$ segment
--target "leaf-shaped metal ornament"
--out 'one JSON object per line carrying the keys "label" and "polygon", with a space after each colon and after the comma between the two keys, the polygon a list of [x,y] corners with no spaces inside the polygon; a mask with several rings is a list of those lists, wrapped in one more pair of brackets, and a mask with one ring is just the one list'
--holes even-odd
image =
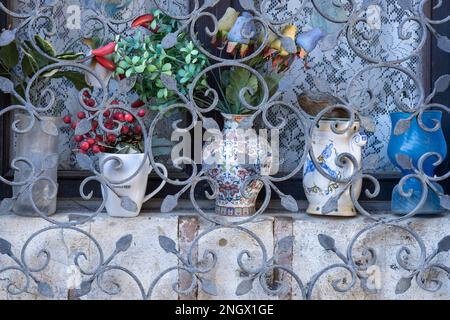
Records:
{"label": "leaf-shaped metal ornament", "polygon": [[11,243],[6,240],[2,238],[0,238],[0,254],[4,254],[9,256],[13,256],[11,249]]}
{"label": "leaf-shaped metal ornament", "polygon": [[10,44],[15,40],[17,29],[11,29],[13,30],[8,29],[4,29],[0,35],[0,47],[6,46]]}
{"label": "leaf-shaped metal ornament", "polygon": [[448,210],[450,210],[450,196],[448,195],[441,195],[439,196],[440,202],[440,206],[445,209]]}
{"label": "leaf-shaped metal ornament", "polygon": [[376,128],[376,126],[375,122],[372,117],[368,116],[361,116],[360,118],[362,127],[363,127],[365,131],[371,132],[375,132]]}
{"label": "leaf-shaped metal ornament", "polygon": [[178,250],[176,248],[176,244],[172,239],[165,236],[159,236],[159,243],[161,247],[162,248],[168,253],[172,253],[177,254],[178,252]]}
{"label": "leaf-shaped metal ornament", "polygon": [[7,212],[10,212],[12,209],[14,204],[14,200],[10,198],[4,198],[0,203],[0,214]]}
{"label": "leaf-shaped metal ornament", "polygon": [[171,76],[166,74],[161,74],[160,79],[164,86],[169,90],[174,91],[178,91],[176,79]]}
{"label": "leaf-shaped metal ornament", "polygon": [[135,86],[137,79],[136,75],[131,77],[127,77],[123,79],[118,82],[120,92],[124,93],[125,94],[132,90],[132,88]]}
{"label": "leaf-shaped metal ornament", "polygon": [[411,11],[413,10],[412,6],[412,2],[411,1],[413,0],[397,0],[398,5],[404,10],[408,10]]}
{"label": "leaf-shaped metal ornament", "polygon": [[161,212],[164,213],[172,212],[176,207],[178,204],[178,199],[176,196],[172,195],[167,195],[169,196],[166,196],[161,205]]}
{"label": "leaf-shaped metal ornament", "polygon": [[202,291],[208,294],[213,296],[217,296],[218,294],[217,287],[215,283],[208,279],[203,278],[199,278],[201,285],[201,287]]}
{"label": "leaf-shaped metal ornament", "polygon": [[78,298],[84,296],[90,292],[92,287],[92,281],[94,280],[86,280],[88,281],[83,281],[80,285],[79,289],[75,289],[74,292],[74,296]]}
{"label": "leaf-shaped metal ornament", "polygon": [[85,154],[79,153],[77,153],[76,156],[76,160],[79,167],[84,170],[89,170],[92,168],[93,164],[93,162],[91,158]]}
{"label": "leaf-shaped metal ornament", "polygon": [[450,40],[448,37],[437,34],[436,36],[437,40],[437,46],[442,50],[450,53]]}
{"label": "leaf-shaped metal ornament", "polygon": [[366,170],[375,170],[378,168],[380,161],[380,156],[377,154],[371,154],[369,155],[363,159],[364,163],[364,164],[363,168]]}
{"label": "leaf-shaped metal ornament", "polygon": [[59,155],[57,154],[49,154],[44,160],[42,164],[43,170],[52,169],[56,167],[57,167],[59,160]]}
{"label": "leaf-shaped metal ornament", "polygon": [[76,127],[75,131],[75,135],[83,135],[87,133],[91,130],[92,126],[91,121],[87,119],[84,119],[80,121]]}
{"label": "leaf-shaped metal ornament", "polygon": [[283,37],[281,40],[281,44],[284,49],[289,53],[295,53],[297,52],[297,48],[295,43],[294,40],[289,37]]}
{"label": "leaf-shaped metal ornament", "polygon": [[333,33],[328,34],[321,40],[320,45],[320,49],[324,52],[330,51],[331,50],[337,47],[339,39],[340,32],[335,32]]}
{"label": "leaf-shaped metal ornament", "polygon": [[411,170],[414,168],[413,165],[411,157],[405,154],[396,154],[395,159],[396,157],[397,164],[402,168],[406,170]]}
{"label": "leaf-shaped metal ornament", "polygon": [[450,249],[450,236],[446,236],[440,240],[438,244],[438,252],[448,252]]}
{"label": "leaf-shaped metal ornament", "polygon": [[54,296],[53,290],[49,284],[45,282],[38,282],[37,285],[38,283],[37,289],[40,294],[44,296],[49,298],[53,298]]}
{"label": "leaf-shaped metal ornament", "polygon": [[325,214],[327,214],[336,211],[338,207],[338,202],[339,198],[338,196],[334,196],[330,198],[329,198],[325,204],[322,208],[322,213]]}
{"label": "leaf-shaped metal ornament", "polygon": [[400,135],[406,132],[410,127],[410,119],[400,119],[397,123],[394,129],[394,135]]}
{"label": "leaf-shaped metal ornament", "polygon": [[398,282],[395,289],[395,293],[397,294],[401,294],[405,292],[410,288],[411,284],[412,277],[402,277]]}
{"label": "leaf-shaped metal ornament", "polygon": [[294,212],[298,212],[298,205],[296,200],[290,195],[285,195],[281,197],[281,205],[286,209],[289,211]]}
{"label": "leaf-shaped metal ornament", "polygon": [[288,252],[292,251],[294,241],[294,237],[292,236],[287,236],[285,237],[284,237],[277,242],[277,245],[278,251],[284,252]]}
{"label": "leaf-shaped metal ornament", "polygon": [[128,211],[132,212],[136,212],[138,211],[138,207],[137,205],[131,198],[127,197],[121,197],[121,207]]}
{"label": "leaf-shaped metal ornament", "polygon": [[450,84],[450,74],[445,74],[447,75],[443,75],[436,80],[435,84],[435,88],[436,92],[444,92],[446,91]]}
{"label": "leaf-shaped metal ornament", "polygon": [[10,93],[14,92],[14,85],[12,81],[7,78],[3,77],[0,77],[0,90],[5,93]]}
{"label": "leaf-shaped metal ornament", "polygon": [[327,235],[323,234],[319,234],[318,237],[319,242],[324,249],[326,250],[330,250],[335,251],[336,249],[335,244],[335,240],[331,237]]}
{"label": "leaf-shaped metal ornament", "polygon": [[131,233],[120,238],[116,243],[116,250],[119,252],[124,252],[128,250],[131,245],[132,241],[132,237]]}
{"label": "leaf-shaped metal ornament", "polygon": [[59,132],[57,126],[52,121],[44,119],[40,121],[40,127],[43,132],[49,135],[54,136],[58,136]]}
{"label": "leaf-shaped metal ornament", "polygon": [[216,130],[220,131],[220,128],[216,121],[212,118],[208,117],[204,117],[202,121],[203,128],[204,128],[207,130]]}
{"label": "leaf-shaped metal ornament", "polygon": [[167,49],[171,48],[176,45],[178,36],[177,33],[168,33],[161,41],[161,45],[163,49]]}
{"label": "leaf-shaped metal ornament", "polygon": [[250,0],[240,0],[239,3],[242,7],[244,10],[248,10],[251,11],[254,7],[254,1]]}
{"label": "leaf-shaped metal ornament", "polygon": [[238,284],[238,285],[235,292],[236,296],[240,296],[244,295],[248,293],[253,289],[253,285],[254,279],[246,279],[244,280]]}

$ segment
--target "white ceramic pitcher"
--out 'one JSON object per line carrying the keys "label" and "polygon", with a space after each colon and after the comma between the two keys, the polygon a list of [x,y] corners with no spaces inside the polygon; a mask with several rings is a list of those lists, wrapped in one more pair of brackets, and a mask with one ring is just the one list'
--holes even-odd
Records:
{"label": "white ceramic pitcher", "polygon": [[[145,195],[147,184],[148,176],[152,171],[152,167],[148,158],[146,158],[145,162],[141,169],[133,178],[123,184],[117,184],[111,183],[115,192],[108,188],[102,187],[102,193],[104,200],[106,196],[106,202],[105,206],[108,214],[114,217],[137,217],[141,210],[142,204],[154,197],[164,186],[166,182],[164,179],[158,188],[148,195]],[[115,154],[103,153],[99,156],[102,173],[107,180],[111,182],[121,181],[131,176],[141,164],[144,159],[145,154]],[[137,211],[130,211],[122,207],[120,197],[128,197],[136,203],[137,207]],[[167,177],[167,169],[161,164],[157,163],[156,166],[162,170],[165,177]],[[114,157],[120,158],[123,164],[120,166],[116,160],[110,159]]]}
{"label": "white ceramic pitcher", "polygon": [[[321,120],[318,127],[313,129],[312,142],[312,147],[314,154],[322,169],[332,177],[341,179],[350,177],[353,172],[353,164],[349,161],[345,164],[343,168],[338,167],[335,161],[338,155],[344,153],[350,153],[355,157],[359,166],[361,166],[362,156],[362,148],[367,142],[367,137],[364,133],[359,131],[360,127],[360,123],[355,121],[352,127],[342,134],[334,133],[330,128],[336,120]],[[315,167],[311,159],[308,155],[304,168],[303,175],[303,186],[309,205],[307,209],[307,213],[311,214],[339,216],[352,216],[356,215],[356,210],[351,200],[349,188],[342,194],[338,201],[338,205],[335,211],[328,213],[323,213],[322,208],[330,198],[337,195],[343,188],[345,184],[335,182],[322,175]],[[338,120],[337,130],[342,130],[346,128],[349,123],[349,120]],[[355,194],[358,198],[361,191],[362,181],[360,180],[355,185]]]}

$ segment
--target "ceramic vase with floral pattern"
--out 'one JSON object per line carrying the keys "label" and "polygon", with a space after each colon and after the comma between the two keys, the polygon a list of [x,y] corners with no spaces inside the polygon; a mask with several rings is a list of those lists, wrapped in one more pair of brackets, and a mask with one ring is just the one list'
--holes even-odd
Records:
{"label": "ceramic vase with floral pattern", "polygon": [[244,139],[242,139],[246,134],[252,132],[247,129],[242,129],[239,125],[243,121],[248,120],[249,116],[245,115],[233,115],[223,114],[225,120],[224,129],[221,134],[222,141],[212,141],[206,144],[203,151],[203,164],[208,176],[215,180],[219,188],[216,200],[215,214],[229,216],[248,216],[255,213],[255,206],[257,197],[263,186],[263,182],[255,180],[249,183],[245,189],[244,195],[240,192],[246,180],[259,175],[268,175],[271,165],[271,154],[266,141],[250,134]]}
{"label": "ceramic vase with floral pattern", "polygon": [[[343,130],[349,124],[348,120],[321,120],[318,126],[313,130],[312,141],[312,148],[314,153],[321,168],[330,176],[337,179],[349,178],[354,171],[353,165],[348,159],[341,169],[336,163],[336,159],[340,153],[351,153],[356,159],[359,167],[361,165],[362,157],[362,148],[367,142],[367,136],[362,132],[360,132],[360,123],[355,121],[352,127],[342,134],[338,134],[332,131],[331,126],[337,123],[337,129]],[[303,172],[303,186],[309,205],[306,213],[320,215],[345,216],[355,216],[356,212],[355,208],[351,200],[349,188],[343,192],[338,201],[336,208],[330,212],[325,208],[330,199],[340,194],[343,190],[345,184],[336,182],[321,174],[317,169],[308,155]],[[362,182],[360,181],[355,184],[355,194],[359,197]]]}

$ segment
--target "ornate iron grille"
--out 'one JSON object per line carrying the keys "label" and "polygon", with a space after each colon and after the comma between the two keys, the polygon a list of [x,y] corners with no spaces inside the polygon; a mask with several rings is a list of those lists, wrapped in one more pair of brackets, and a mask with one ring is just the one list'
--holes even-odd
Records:
{"label": "ornate iron grille", "polygon": [[[244,250],[237,256],[237,264],[249,277],[238,285],[236,294],[241,295],[251,291],[256,279],[267,294],[278,295],[287,289],[287,284],[270,285],[266,278],[275,270],[288,274],[299,287],[303,298],[311,298],[317,281],[331,270],[344,269],[352,280],[343,285],[338,279],[331,284],[336,293],[350,291],[358,281],[364,289],[370,291],[367,285],[367,269],[376,263],[376,251],[367,245],[361,254],[366,258],[365,264],[356,263],[354,249],[355,243],[368,232],[376,228],[392,227],[408,233],[417,243],[419,260],[413,265],[408,260],[412,253],[409,247],[401,247],[396,256],[399,266],[410,273],[397,284],[397,292],[407,291],[413,279],[424,290],[437,291],[442,283],[436,278],[430,279],[426,277],[429,271],[436,270],[449,274],[449,267],[434,262],[437,255],[450,249],[450,236],[444,237],[430,253],[419,234],[404,223],[419,211],[426,199],[429,187],[440,197],[442,207],[450,208],[449,197],[433,187],[432,183],[448,179],[450,172],[440,176],[428,176],[423,169],[424,162],[434,155],[440,164],[443,160],[438,153],[428,153],[422,156],[417,168],[412,168],[408,159],[402,159],[400,164],[414,170],[413,174],[403,177],[399,183],[402,195],[411,196],[403,187],[409,179],[418,179],[422,187],[421,200],[413,210],[401,217],[379,217],[364,209],[357,199],[355,185],[364,178],[372,183],[372,190],[365,190],[367,198],[375,198],[380,190],[379,182],[360,167],[353,155],[346,153],[339,154],[337,162],[350,161],[355,169],[348,178],[331,177],[320,165],[311,147],[312,131],[327,112],[340,108],[348,112],[350,125],[344,129],[330,128],[337,134],[344,134],[358,118],[367,129],[372,125],[367,115],[374,106],[388,113],[395,107],[412,115],[397,127],[399,133],[408,126],[413,116],[417,116],[420,127],[427,132],[436,131],[439,127],[427,127],[422,120],[423,111],[434,108],[449,112],[446,106],[431,102],[435,94],[447,90],[450,75],[439,78],[430,94],[426,93],[421,78],[417,73],[417,55],[430,35],[436,37],[440,49],[450,53],[449,39],[435,32],[434,25],[448,22],[450,17],[437,21],[430,19],[424,11],[427,0],[416,2],[405,0],[380,2],[403,17],[398,16],[398,32],[395,38],[406,43],[400,50],[372,50],[380,40],[380,34],[371,29],[365,15],[367,7],[375,1],[333,1],[333,6],[342,13],[338,16],[327,13],[318,0],[289,2],[284,0],[255,2],[240,0],[241,6],[254,15],[254,19],[265,32],[265,45],[270,30],[282,38],[281,27],[296,17],[304,5],[309,5],[324,23],[335,22],[339,27],[324,43],[334,49],[337,40],[345,42],[346,50],[350,50],[361,66],[346,82],[346,86],[338,90],[342,103],[327,107],[313,119],[307,118],[301,109],[281,97],[286,86],[270,98],[263,77],[244,63],[262,51],[262,46],[249,56],[241,59],[229,59],[213,54],[197,36],[196,27],[200,19],[208,19],[215,26],[206,30],[207,35],[212,36],[217,33],[217,18],[207,11],[218,4],[219,0],[194,1],[194,7],[187,13],[173,13],[172,8],[183,8],[183,3],[175,1],[156,1],[155,5],[169,16],[180,21],[183,29],[188,30],[198,49],[214,63],[195,77],[194,86],[208,72],[224,67],[234,66],[247,69],[257,77],[264,89],[263,100],[256,106],[249,105],[241,96],[241,103],[254,112],[252,122],[259,117],[267,128],[284,128],[288,123],[269,116],[277,108],[284,108],[297,118],[297,125],[304,140],[301,156],[293,169],[283,176],[257,176],[247,181],[243,189],[255,179],[261,182],[265,191],[264,201],[255,214],[246,218],[233,219],[214,215],[201,208],[196,197],[196,187],[207,182],[212,191],[207,198],[214,199],[218,192],[218,184],[191,160],[191,175],[183,180],[166,177],[156,162],[153,139],[158,122],[165,121],[165,113],[181,108],[191,114],[191,121],[185,129],[191,130],[200,119],[206,129],[220,127],[207,114],[217,107],[217,99],[207,108],[200,108],[194,100],[192,90],[187,94],[180,93],[172,77],[164,76],[160,79],[168,89],[177,92],[182,102],[158,113],[148,126],[138,119],[142,127],[146,128],[145,141],[145,153],[159,178],[180,189],[178,193],[166,196],[161,205],[161,212],[173,211],[182,193],[188,193],[193,206],[201,218],[214,224],[196,237],[186,257],[181,256],[173,240],[161,235],[159,239],[161,247],[167,252],[176,255],[182,265],[167,269],[155,277],[148,289],[131,270],[111,262],[117,255],[129,249],[132,239],[130,234],[119,239],[112,254],[106,258],[100,245],[92,235],[80,227],[93,219],[104,209],[105,201],[90,215],[74,221],[60,221],[41,212],[32,199],[33,208],[49,225],[30,236],[22,247],[20,257],[6,239],[0,238],[0,254],[11,257],[11,266],[0,266],[0,273],[14,271],[22,274],[26,280],[23,284],[12,283],[6,288],[10,294],[19,295],[35,284],[39,293],[45,296],[52,296],[52,287],[39,278],[39,273],[49,266],[50,252],[44,248],[38,253],[43,259],[39,266],[31,267],[25,256],[28,246],[41,234],[55,230],[66,230],[78,233],[90,239],[98,251],[99,260],[94,270],[83,269],[80,259],[88,254],[80,250],[73,261],[84,277],[80,288],[74,291],[74,296],[83,296],[90,292],[94,283],[107,294],[118,294],[118,287],[106,282],[104,275],[113,270],[126,273],[134,281],[144,299],[150,299],[157,284],[168,273],[181,270],[190,275],[191,283],[186,289],[174,283],[173,290],[179,294],[188,294],[200,284],[205,293],[215,295],[215,285],[201,276],[214,270],[218,255],[209,249],[203,252],[203,263],[196,265],[193,261],[193,247],[205,236],[220,229],[230,228],[248,235],[258,243],[262,256],[261,263],[255,268],[248,265],[249,251]],[[257,234],[244,227],[244,223],[253,222],[266,210],[273,195],[280,197],[282,205],[289,211],[298,212],[297,203],[292,197],[281,192],[275,184],[292,178],[302,170],[308,155],[319,172],[330,180],[345,184],[359,213],[372,222],[356,233],[343,253],[336,248],[334,238],[320,234],[318,240],[324,249],[332,251],[343,261],[325,267],[309,279],[301,279],[294,270],[275,262],[277,257],[269,257],[266,247]],[[50,110],[57,108],[56,99],[58,92],[42,87],[43,95],[37,97],[30,94],[32,86],[40,86],[39,75],[52,69],[65,68],[88,74],[101,83],[101,88],[93,93],[99,104],[94,108],[84,107],[103,126],[103,112],[111,107],[109,102],[119,97],[126,101],[133,84],[130,80],[113,87],[84,65],[88,58],[70,62],[56,58],[42,51],[36,43],[34,35],[41,32],[50,37],[58,22],[54,15],[59,1],[32,1],[28,9],[9,9],[0,4],[3,11],[18,21],[16,29],[2,32],[1,40],[5,42],[24,36],[39,53],[55,63],[38,71],[28,83],[25,100],[15,92],[14,84],[6,78],[0,78],[0,90],[16,97],[19,103],[1,109],[0,115],[19,110],[27,115],[29,123],[23,128],[15,121],[10,128],[15,133],[29,131],[37,120],[51,132],[51,125],[45,122],[43,115]],[[121,33],[135,16],[111,16],[104,5],[84,11],[83,26],[94,23],[101,26],[100,32]],[[92,196],[87,187],[88,183],[95,182],[107,187],[112,184],[100,172],[101,163],[80,153],[76,158],[79,166],[92,172],[92,176],[85,179],[80,186],[81,199],[90,200]],[[31,174],[20,183],[0,177],[2,183],[12,186],[32,186],[40,181],[49,181],[55,191],[57,187],[51,178],[41,174],[28,158],[14,158],[12,167],[18,169],[16,165],[21,162],[31,169]],[[377,104],[377,93],[363,77],[368,74],[370,79],[378,79],[386,73],[389,79],[400,79],[390,87],[384,87],[386,106]],[[174,45],[176,34],[171,33],[162,42],[164,47],[169,48]],[[277,246],[284,248],[292,246],[293,237],[280,239]],[[3,199],[1,211],[10,211],[14,199]],[[327,202],[326,210],[333,211],[341,194]],[[122,104],[114,106],[133,114],[135,111]],[[133,206],[131,199],[122,199],[123,207]],[[416,26],[415,32],[405,32],[410,23]],[[217,98],[217,92],[211,87],[206,93]],[[432,10],[439,10],[443,1],[439,1]],[[143,164],[134,173],[122,182],[132,179]],[[315,80],[308,78],[306,82],[310,85]],[[273,18],[273,11],[277,12],[277,18]],[[80,91],[77,99],[82,100]],[[377,75],[370,74],[380,70]]]}

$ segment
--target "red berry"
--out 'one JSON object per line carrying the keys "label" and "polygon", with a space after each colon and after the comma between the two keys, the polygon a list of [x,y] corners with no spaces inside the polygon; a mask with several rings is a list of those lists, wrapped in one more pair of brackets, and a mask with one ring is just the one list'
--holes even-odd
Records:
{"label": "red berry", "polygon": [[117,100],[113,100],[111,103],[111,105],[118,105],[119,103],[119,101]]}
{"label": "red berry", "polygon": [[95,139],[98,143],[99,142],[103,141],[103,136],[101,135],[96,135]]}
{"label": "red berry", "polygon": [[119,120],[121,113],[119,112],[115,112],[113,115],[113,119],[115,120]]}
{"label": "red berry", "polygon": [[93,145],[92,148],[93,153],[95,154],[100,152],[100,149],[98,145]]}
{"label": "red berry", "polygon": [[90,107],[94,107],[96,103],[94,99],[90,98],[88,99],[84,99],[83,102],[84,102],[86,106]]}
{"label": "red berry", "polygon": [[89,145],[94,145],[95,143],[95,139],[91,138],[88,138],[87,141]]}
{"label": "red berry", "polygon": [[84,151],[88,151],[90,147],[89,143],[85,141],[80,144],[80,149]]}
{"label": "red berry", "polygon": [[69,116],[65,116],[63,119],[64,123],[69,124],[71,123],[71,117]]}
{"label": "red berry", "polygon": [[109,142],[114,143],[116,140],[116,136],[113,134],[109,134],[108,137],[107,136]]}
{"label": "red berry", "polygon": [[91,97],[90,93],[86,90],[83,92],[83,96],[89,98]]}
{"label": "red berry", "polygon": [[99,148],[101,152],[105,152],[106,150],[107,149],[103,146],[99,146]]}
{"label": "red berry", "polygon": [[98,124],[99,125],[97,120],[92,120],[92,130],[94,131],[98,128]]}
{"label": "red berry", "polygon": [[74,130],[75,130],[79,122],[72,122],[71,124],[71,128]]}
{"label": "red berry", "polygon": [[121,131],[122,134],[127,134],[130,130],[128,126],[122,126]]}
{"label": "red berry", "polygon": [[83,141],[83,136],[81,135],[76,135],[74,138],[75,141],[79,143],[82,141]]}
{"label": "red berry", "polygon": [[134,102],[131,106],[133,108],[137,108],[141,107],[145,105],[145,101],[144,103],[142,100],[138,100]]}
{"label": "red berry", "polygon": [[142,127],[140,125],[136,125],[134,128],[135,133],[139,133],[138,134],[142,132]]}
{"label": "red berry", "polygon": [[138,112],[138,116],[140,117],[144,117],[146,113],[147,112],[143,109],[140,109]]}
{"label": "red berry", "polygon": [[79,152],[83,154],[86,154],[87,152],[87,151],[80,149],[79,148]]}
{"label": "red berry", "polygon": [[103,116],[105,117],[109,117],[111,113],[110,114],[110,110],[106,110],[105,112],[104,110]]}
{"label": "red berry", "polygon": [[80,120],[85,118],[86,116],[87,115],[83,112],[81,111],[77,113],[78,120],[79,118]]}
{"label": "red berry", "polygon": [[124,117],[125,121],[132,123],[134,120],[134,118],[131,114],[127,113]]}

